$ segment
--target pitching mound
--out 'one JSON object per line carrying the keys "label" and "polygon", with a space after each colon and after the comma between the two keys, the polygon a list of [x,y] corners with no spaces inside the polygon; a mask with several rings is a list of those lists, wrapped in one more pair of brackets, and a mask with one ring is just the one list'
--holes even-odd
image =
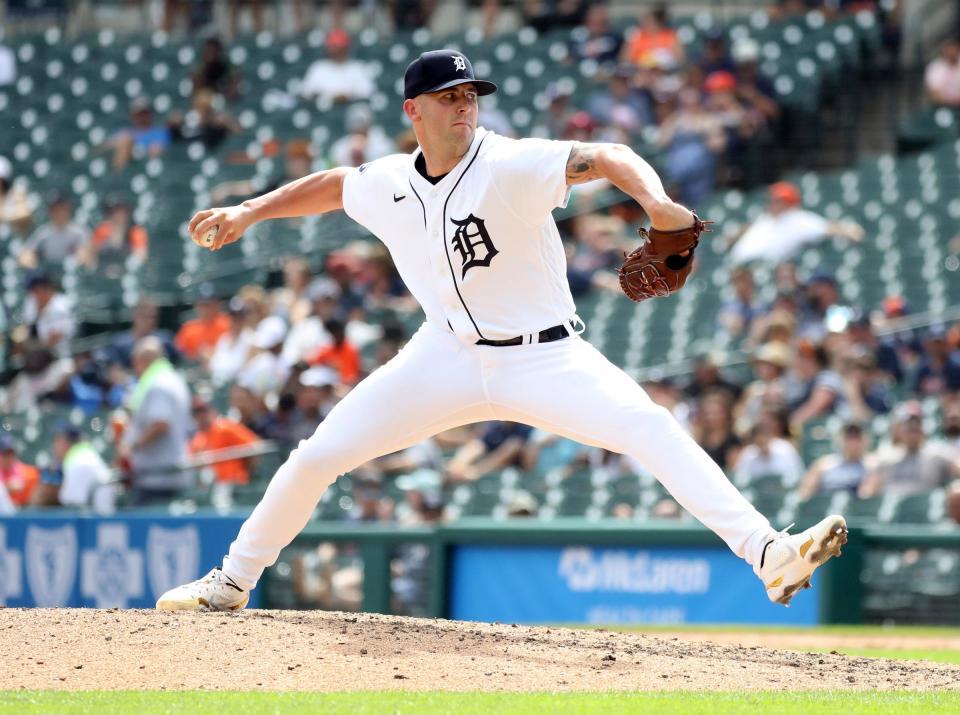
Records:
{"label": "pitching mound", "polygon": [[323,612],[249,611],[233,614],[193,613],[173,614],[151,611],[31,609],[0,609],[0,689],[164,689],[365,690],[369,689],[530,691],[535,690],[669,690],[960,689],[960,666],[822,655],[631,633],[524,627]]}

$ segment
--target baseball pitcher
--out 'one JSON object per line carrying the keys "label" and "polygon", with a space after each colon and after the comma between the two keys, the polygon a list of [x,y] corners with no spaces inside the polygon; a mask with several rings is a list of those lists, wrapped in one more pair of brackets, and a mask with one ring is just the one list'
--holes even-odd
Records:
{"label": "baseball pitcher", "polygon": [[439,432],[468,423],[491,420],[519,421],[589,445],[633,456],[662,482],[679,504],[717,534],[755,570],[771,600],[787,605],[796,591],[809,586],[811,574],[846,543],[846,525],[842,516],[831,516],[796,536],[776,532],[666,410],[656,405],[641,387],[585,340],[567,282],[564,251],[551,211],[567,202],[572,186],[604,177],[638,202],[653,225],[620,270],[621,286],[634,301],[668,295],[684,286],[705,222],[667,196],[654,169],[625,145],[505,138],[477,126],[478,98],[496,92],[493,82],[476,78],[468,58],[453,50],[425,51],[406,69],[403,107],[420,145],[411,155],[391,155],[358,167],[320,171],[236,206],[199,211],[188,224],[193,239],[215,251],[238,240],[255,222],[342,210],[385,243],[404,281],[425,311],[426,320],[398,355],[356,386],[278,470],[257,507],[241,528],[221,566],[199,580],[167,592],[158,600],[158,609],[240,609],[263,572],[307,523],[321,495],[339,476],[376,457],[401,450]]}

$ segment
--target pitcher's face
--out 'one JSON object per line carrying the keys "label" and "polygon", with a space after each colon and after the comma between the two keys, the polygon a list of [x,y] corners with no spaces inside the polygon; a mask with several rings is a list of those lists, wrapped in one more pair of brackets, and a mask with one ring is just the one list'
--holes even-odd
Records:
{"label": "pitcher's face", "polygon": [[419,127],[421,136],[425,137],[427,142],[453,145],[460,147],[465,151],[473,139],[478,119],[478,97],[475,86],[470,82],[432,93],[423,94],[409,101],[413,104],[411,118]]}

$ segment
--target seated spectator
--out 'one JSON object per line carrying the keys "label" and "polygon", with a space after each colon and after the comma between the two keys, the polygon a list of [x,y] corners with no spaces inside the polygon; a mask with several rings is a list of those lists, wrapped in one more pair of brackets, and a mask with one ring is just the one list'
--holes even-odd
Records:
{"label": "seated spectator", "polygon": [[623,52],[623,59],[639,66],[653,66],[666,59],[675,66],[680,65],[684,59],[684,50],[675,30],[670,28],[666,5],[658,5],[645,14],[640,26],[629,33]]}
{"label": "seated spectator", "polygon": [[900,358],[895,345],[888,340],[882,340],[876,336],[869,313],[861,310],[853,311],[846,327],[846,334],[852,348],[872,356],[877,371],[890,381],[899,383],[904,379],[904,375]]}
{"label": "seated spectator", "polygon": [[434,12],[437,6],[437,0],[412,1],[408,0],[396,0],[384,4],[389,15],[394,29],[404,31],[411,31],[421,28],[429,27]]}
{"label": "seated spectator", "polygon": [[544,128],[548,137],[553,138],[558,138],[562,136],[573,114],[578,110],[570,104],[570,99],[572,95],[572,88],[561,82],[553,82],[546,87],[545,94],[547,102],[546,108],[535,123]]}
{"label": "seated spectator", "polygon": [[944,406],[942,413],[942,426],[941,430],[944,441],[960,455],[960,401],[953,400]]}
{"label": "seated spectator", "polygon": [[291,365],[307,360],[322,348],[330,345],[331,337],[324,326],[327,320],[333,319],[339,314],[338,301],[341,293],[339,285],[329,277],[323,276],[312,281],[306,291],[306,296],[310,303],[311,311],[304,319],[292,326],[284,342],[283,353],[284,359]]}
{"label": "seated spectator", "polygon": [[221,40],[216,37],[209,37],[204,42],[201,50],[199,63],[191,78],[194,93],[204,90],[222,95],[229,100],[239,97],[240,75],[238,69],[230,63],[227,57]]}
{"label": "seated spectator", "polygon": [[521,4],[522,24],[532,27],[539,33],[544,33],[553,29],[574,27],[582,23],[588,4],[587,0],[530,0]]}
{"label": "seated spectator", "polygon": [[[0,488],[4,493],[0,498],[7,498],[14,507],[23,507],[28,505],[40,480],[40,473],[36,467],[20,461],[13,438],[5,433],[0,433]],[[4,513],[0,508],[0,514]]]}
{"label": "seated spectator", "polygon": [[[259,436],[243,424],[217,414],[216,410],[203,398],[195,396],[191,404],[191,411],[197,430],[189,442],[189,450],[193,455],[214,458],[219,450],[248,446],[260,441]],[[244,485],[250,483],[251,469],[256,461],[256,457],[246,457],[217,462],[211,465],[217,485]]]}
{"label": "seated spectator", "polygon": [[694,400],[699,399],[708,393],[720,391],[725,392],[731,403],[739,398],[743,389],[739,384],[724,377],[720,369],[721,355],[706,353],[695,358],[693,372],[691,377],[684,387],[685,396]]}
{"label": "seated spectator", "polygon": [[873,355],[858,349],[852,349],[841,361],[841,375],[845,384],[846,411],[855,419],[865,421],[878,414],[887,414],[893,407],[894,398],[887,375],[878,369]]}
{"label": "seated spectator", "polygon": [[[718,119],[725,133],[725,145],[723,170],[728,174],[737,169],[743,162],[747,146],[754,140],[763,124],[763,117],[754,113],[751,107],[741,102],[737,92],[737,78],[733,73],[726,71],[716,71],[707,76],[704,81],[704,89],[706,93],[706,107],[711,114]],[[725,177],[726,184],[730,182],[731,177]]]}
{"label": "seated spectator", "polygon": [[[394,152],[394,144],[381,127],[373,124],[374,116],[372,110],[365,104],[353,104],[347,110],[345,122],[347,133],[332,143],[330,150],[330,157],[333,165],[355,167]],[[485,123],[485,128],[490,125]]]}
{"label": "seated spectator", "polygon": [[248,326],[246,320],[249,310],[245,301],[240,296],[235,296],[228,302],[229,329],[219,337],[208,362],[207,366],[214,384],[219,385],[227,384],[237,377],[253,350],[254,330]]}
{"label": "seated spectator", "polygon": [[109,143],[113,150],[113,168],[117,171],[123,170],[132,158],[155,157],[159,156],[169,147],[171,140],[169,129],[165,126],[155,122],[150,100],[146,97],[140,97],[133,100],[130,105],[130,126],[119,131],[110,139]]}
{"label": "seated spectator", "polygon": [[924,338],[923,350],[914,380],[913,389],[919,396],[935,396],[960,390],[960,353],[950,351],[946,338],[946,329],[941,324],[929,327]]}
{"label": "seated spectator", "polygon": [[773,83],[759,71],[760,48],[759,43],[749,37],[737,41],[733,47],[734,73],[737,79],[736,92],[738,99],[749,109],[771,126],[779,119],[781,112],[777,99],[777,94]]}
{"label": "seated spectator", "polygon": [[817,343],[827,341],[832,333],[842,333],[854,311],[841,303],[839,290],[836,279],[832,273],[824,270],[817,270],[809,277],[799,312],[799,324],[797,328],[797,337]]}
{"label": "seated spectator", "polygon": [[754,352],[752,363],[755,379],[747,385],[740,400],[736,405],[735,412],[737,431],[743,433],[748,430],[749,426],[757,423],[764,409],[783,407],[785,402],[785,387],[783,377],[790,365],[792,352],[787,344],[779,342],[767,342]]}
{"label": "seated spectator", "polygon": [[733,59],[730,53],[724,33],[720,31],[712,31],[706,36],[700,56],[695,61],[703,77],[708,77],[714,73],[722,72],[735,75],[737,70]]}
{"label": "seated spectator", "polygon": [[159,309],[156,303],[148,297],[141,297],[131,312],[132,324],[130,329],[114,333],[107,351],[108,362],[117,364],[125,368],[132,368],[132,352],[135,345],[140,339],[151,335],[160,339],[163,344],[166,356],[170,361],[175,363],[179,361],[179,356],[173,344],[173,336],[169,330],[158,328]]}
{"label": "seated spectator", "polygon": [[815,345],[805,341],[798,348],[786,391],[791,423],[796,432],[800,433],[807,422],[829,415],[836,411],[845,400],[845,385],[840,375],[830,367],[826,351],[822,345]]}
{"label": "seated spectator", "polygon": [[952,107],[960,107],[960,39],[950,38],[941,45],[940,54],[929,63],[925,71],[924,80],[927,95],[932,103],[936,105]]}
{"label": "seated spectator", "polygon": [[351,385],[355,384],[359,379],[361,370],[361,359],[359,350],[346,338],[344,322],[334,319],[325,321],[324,329],[331,337],[331,343],[321,348],[306,361],[312,366],[323,366],[331,368],[339,374],[339,378],[344,384]]}
{"label": "seated spectator", "polygon": [[960,481],[953,484],[947,493],[946,506],[948,516],[956,523],[960,525]]}
{"label": "seated spectator", "polygon": [[108,514],[114,511],[116,493],[111,470],[89,441],[85,440],[80,431],[68,424],[58,426],[53,443],[53,449],[55,468],[44,472],[41,484],[34,496],[32,505],[44,507],[59,506],[83,509],[92,509],[99,514]]}
{"label": "seated spectator", "polygon": [[226,17],[227,34],[228,38],[236,38],[240,22],[241,14],[246,14],[245,10],[249,11],[248,15],[254,32],[258,34],[264,32],[266,26],[264,20],[264,0],[235,0],[226,4]]}
{"label": "seated spectator", "polygon": [[834,236],[861,243],[865,235],[864,229],[854,222],[829,220],[813,212],[801,208],[801,196],[798,188],[787,182],[778,182],[770,185],[768,202],[766,211],[730,238],[728,245],[729,260],[734,264],[760,261],[776,264],[789,260],[804,247],[818,242],[830,236]]}
{"label": "seated spectator", "polygon": [[220,337],[230,330],[230,318],[221,311],[220,301],[212,284],[204,283],[199,286],[194,304],[196,317],[183,324],[177,333],[174,342],[176,348],[185,359],[193,361],[208,361]]}
{"label": "seated spectator", "polygon": [[731,282],[734,293],[734,298],[721,306],[718,316],[718,321],[722,329],[731,339],[736,340],[748,334],[753,320],[764,312],[755,294],[755,287],[752,272],[748,269],[741,267],[731,271]]}
{"label": "seated spectator", "polygon": [[907,496],[946,486],[960,477],[960,462],[946,445],[928,440],[923,423],[923,412],[918,402],[908,402],[899,406],[895,416],[898,441],[897,447],[880,457],[880,462],[861,484],[859,496],[863,498],[881,494],[888,494],[896,496]]}
{"label": "seated spectator", "polygon": [[32,222],[33,211],[26,192],[22,184],[14,180],[12,163],[6,158],[0,155],[0,225],[8,223],[15,233],[24,235],[28,232]]}
{"label": "seated spectator", "polygon": [[642,386],[653,402],[667,409],[687,433],[691,431],[691,405],[684,397],[678,383],[673,378],[665,377],[658,380],[646,381]]}
{"label": "seated spectator", "polygon": [[538,428],[533,430],[529,438],[523,446],[521,457],[521,463],[525,472],[545,474],[553,469],[563,469],[575,461],[582,458],[586,449],[583,445]]}
{"label": "seated spectator", "polygon": [[603,138],[611,140],[619,139],[628,142],[644,128],[654,121],[653,111],[649,95],[645,92],[635,89],[632,84],[636,69],[629,65],[623,65],[614,70],[605,84],[590,94],[586,107],[592,117],[601,124],[610,128],[610,136]]}
{"label": "seated spectator", "polygon": [[366,63],[356,60],[350,59],[350,36],[344,29],[336,28],[328,33],[326,40],[327,57],[313,62],[307,71],[302,84],[301,91],[306,98],[317,98],[324,101],[341,102],[371,98],[375,90],[371,69]]}
{"label": "seated spectator", "polygon": [[190,395],[186,382],[166,358],[161,341],[152,335],[140,340],[135,346],[132,357],[134,370],[138,380],[129,400],[130,421],[123,433],[117,453],[118,463],[129,465],[131,487],[127,503],[132,506],[164,505],[192,482],[191,473],[185,469],[190,425]]}
{"label": "seated spectator", "polygon": [[297,386],[294,394],[295,406],[291,418],[282,433],[282,441],[292,446],[297,445],[300,441],[311,437],[319,425],[326,417],[336,404],[335,388],[338,384],[337,372],[325,367],[312,367],[302,372],[297,379]]}
{"label": "seated spectator", "polygon": [[733,466],[736,484],[746,485],[763,476],[779,475],[785,485],[793,485],[799,481],[805,469],[801,457],[792,443],[777,434],[774,426],[770,421],[762,419],[751,429],[750,442],[742,448]]}
{"label": "seated spectator", "polygon": [[403,326],[395,322],[383,322],[381,335],[374,347],[374,360],[372,368],[380,367],[396,356],[403,345],[406,341],[406,335]]}
{"label": "seated spectator", "polygon": [[733,421],[731,411],[731,400],[727,392],[721,391],[712,391],[704,394],[692,419],[692,429],[695,440],[714,461],[726,472],[730,472],[737,461],[737,456],[742,445],[740,440],[733,431]]}
{"label": "seated spectator", "polygon": [[373,244],[364,264],[364,307],[370,311],[388,311],[410,315],[419,311],[419,305],[410,294],[398,272],[391,256],[385,246]]}
{"label": "seated spectator", "polygon": [[458,449],[451,459],[446,469],[446,479],[451,482],[464,482],[473,481],[493,471],[515,464],[519,465],[523,449],[532,431],[531,427],[520,423],[510,422],[488,422],[478,436]]}
{"label": "seated spectator", "polygon": [[609,9],[604,2],[594,2],[588,8],[584,19],[583,28],[585,32],[581,35],[575,35],[569,45],[570,56],[575,62],[587,59],[592,60],[602,66],[611,66],[615,65],[619,57],[624,41],[622,33],[610,26],[609,17]]}
{"label": "seated spectator", "polygon": [[17,78],[17,74],[16,55],[12,48],[0,43],[0,86],[7,86],[15,83]]}
{"label": "seated spectator", "polygon": [[868,453],[869,439],[860,425],[856,423],[846,423],[841,430],[840,447],[838,452],[825,455],[814,461],[800,483],[797,494],[800,500],[806,500],[819,493],[831,493],[841,491],[847,491],[855,495],[872,466]]}
{"label": "seated spectator", "polygon": [[242,373],[230,391],[230,408],[228,416],[233,420],[239,422],[262,438],[272,438],[273,415],[266,407],[263,399],[247,386]]}
{"label": "seated spectator", "polygon": [[338,308],[348,321],[348,334],[350,320],[363,318],[364,312],[365,294],[359,285],[359,279],[364,270],[365,257],[369,252],[369,245],[364,243],[364,251],[362,255],[351,246],[331,252],[326,259],[325,271],[328,276],[336,282],[340,289]]}
{"label": "seated spectator", "polygon": [[302,258],[294,257],[286,257],[283,262],[283,286],[272,291],[270,296],[272,305],[272,314],[282,317],[291,324],[295,325],[309,315],[311,310],[311,304],[307,294],[308,288],[311,282],[312,272],[308,262]]}
{"label": "seated spectator", "polygon": [[90,230],[73,222],[71,202],[67,194],[58,190],[52,190],[47,196],[48,222],[42,225],[33,232],[27,241],[19,257],[19,264],[30,269],[40,264],[61,266],[66,259],[82,251],[89,243],[91,236]]}
{"label": "seated spectator", "polygon": [[107,402],[108,381],[105,366],[96,360],[90,351],[83,351],[74,356],[74,373],[69,382],[70,404],[81,410],[89,417],[95,415]]}
{"label": "seated spectator", "polygon": [[36,406],[42,401],[52,399],[61,402],[68,402],[70,398],[69,384],[74,370],[73,360],[68,357],[57,358],[53,351],[42,343],[33,338],[23,343],[22,349],[23,367],[8,386],[2,412],[23,412]]}
{"label": "seated spectator", "polygon": [[253,340],[254,354],[248,360],[241,371],[244,385],[258,396],[264,399],[269,393],[278,393],[290,377],[291,365],[282,357],[282,349],[288,328],[284,320],[276,316],[268,316],[257,326]]}
{"label": "seated spectator", "polygon": [[718,157],[726,150],[727,140],[721,119],[708,110],[697,89],[685,88],[678,95],[679,106],[676,111],[665,119],[660,128],[658,142],[665,149],[664,166],[664,178],[676,190],[678,198],[683,204],[694,205],[704,200],[713,190]]}
{"label": "seated spectator", "polygon": [[623,222],[614,217],[597,214],[587,214],[575,218],[575,241],[572,245],[567,260],[567,275],[572,291],[576,294],[584,294],[596,287],[620,291],[619,280],[611,270],[619,267],[623,259],[623,251],[628,249],[623,237],[625,229]]}
{"label": "seated spectator", "polygon": [[217,108],[217,99],[213,92],[207,89],[201,89],[193,93],[192,108],[186,115],[178,111],[173,113],[168,117],[167,124],[172,142],[201,142],[208,151],[213,151],[218,147],[232,134],[242,133],[242,128],[230,114]]}
{"label": "seated spectator", "polygon": [[265,194],[290,182],[310,174],[313,157],[308,140],[297,139],[288,142],[285,151],[284,174],[264,184],[253,179],[227,182],[222,183],[213,188],[211,192],[211,201],[215,204],[223,204],[233,199],[240,198],[244,199]]}
{"label": "seated spectator", "polygon": [[28,329],[30,337],[34,337],[59,356],[67,356],[70,352],[70,340],[74,337],[77,328],[72,303],[67,297],[58,291],[48,273],[38,268],[27,276],[26,285],[28,295],[23,307],[23,324]]}
{"label": "seated spectator", "polygon": [[9,516],[15,514],[17,509],[7,492],[5,487],[0,483],[0,516]]}
{"label": "seated spectator", "polygon": [[107,197],[104,203],[105,218],[94,230],[89,250],[86,255],[82,255],[81,260],[90,270],[95,268],[113,279],[122,276],[127,257],[132,255],[140,264],[146,259],[149,243],[149,239],[146,229],[132,220],[132,208],[128,199],[121,195],[116,194]]}

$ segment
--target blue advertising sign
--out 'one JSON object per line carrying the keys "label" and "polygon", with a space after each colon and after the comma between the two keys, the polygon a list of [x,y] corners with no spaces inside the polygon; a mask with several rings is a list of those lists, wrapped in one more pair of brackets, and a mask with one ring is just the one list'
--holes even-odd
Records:
{"label": "blue advertising sign", "polygon": [[[198,515],[176,517],[160,514],[140,513],[105,517],[58,514],[26,514],[0,519],[0,606],[153,608],[158,596],[170,588],[193,580],[220,563],[243,521],[242,516]],[[257,596],[256,591],[251,596],[251,606],[256,606]]]}
{"label": "blue advertising sign", "polygon": [[462,545],[452,549],[449,612],[450,618],[489,622],[495,621],[526,624],[551,623],[618,624],[636,623],[659,624],[703,623],[785,624],[808,625],[818,623],[818,600],[810,593],[799,595],[789,609],[770,603],[758,578],[747,564],[724,548],[700,547],[615,548],[611,547]]}

